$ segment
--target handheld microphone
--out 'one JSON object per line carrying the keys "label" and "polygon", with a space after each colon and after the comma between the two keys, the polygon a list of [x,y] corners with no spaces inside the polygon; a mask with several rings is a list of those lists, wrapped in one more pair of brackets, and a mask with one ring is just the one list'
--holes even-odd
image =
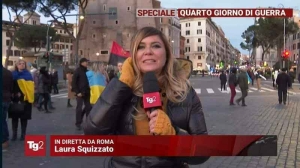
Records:
{"label": "handheld microphone", "polygon": [[159,90],[160,90],[158,82],[154,72],[148,72],[144,74],[143,83],[143,89],[144,93],[143,98],[143,105],[145,110],[150,110],[150,113],[155,110],[161,108],[162,104],[161,102]]}

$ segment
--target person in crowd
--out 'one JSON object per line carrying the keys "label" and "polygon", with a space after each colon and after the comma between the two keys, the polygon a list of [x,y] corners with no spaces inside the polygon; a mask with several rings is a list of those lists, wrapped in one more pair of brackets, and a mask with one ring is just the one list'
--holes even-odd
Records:
{"label": "person in crowd", "polygon": [[276,70],[272,71],[272,76],[271,74],[273,88],[275,89],[276,84],[274,83],[276,83],[275,78],[275,71]]}
{"label": "person in crowd", "polygon": [[289,75],[286,73],[287,69],[285,68],[283,68],[281,73],[278,76],[276,80],[276,83],[278,87],[278,98],[279,104],[282,104],[282,101],[285,106],[286,104],[287,97],[287,93],[288,87],[289,89],[292,85],[291,79]]}
{"label": "person in crowd", "polygon": [[249,86],[248,85],[248,81],[249,83],[247,73],[245,69],[240,69],[240,72],[238,76],[238,84],[240,88],[242,95],[239,99],[236,100],[236,102],[239,106],[240,101],[242,101],[242,106],[248,106],[245,103],[245,98],[247,97],[248,93]]}
{"label": "person in crowd", "polygon": [[236,105],[234,103],[234,98],[236,95],[237,78],[237,70],[236,68],[232,68],[231,73],[229,76],[228,83],[231,93],[230,103],[228,104],[232,105]]}
{"label": "person in crowd", "polygon": [[49,89],[50,94],[52,94],[53,87],[52,82],[53,77],[52,79],[53,74],[51,70],[49,68],[48,73],[50,78],[50,82]]}
{"label": "person in crowd", "polygon": [[34,101],[34,84],[33,79],[31,74],[27,69],[26,62],[23,60],[18,60],[15,65],[15,69],[12,74],[13,74],[13,80],[14,82],[13,87],[12,102],[16,104],[20,104],[19,103],[23,104],[22,108],[18,112],[13,110],[9,111],[9,116],[12,120],[12,129],[13,133],[12,137],[12,141],[15,141],[17,138],[17,134],[19,119],[21,123],[21,136],[19,140],[24,141],[26,133],[27,126],[28,120],[32,119],[32,105]]}
{"label": "person in crowd", "polygon": [[116,74],[115,71],[114,66],[110,65],[110,67],[109,65],[107,69],[108,77],[109,81],[111,81],[115,76],[116,78]]}
{"label": "person in crowd", "polygon": [[274,89],[278,88],[277,87],[276,81],[278,76],[279,72],[278,70],[275,70],[274,75],[274,82],[275,86]]}
{"label": "person in crowd", "polygon": [[117,76],[119,79],[122,71],[122,69],[123,63],[121,62],[120,61],[117,65],[118,70],[117,75]]}
{"label": "person in crowd", "polygon": [[[172,55],[171,49],[167,39],[161,31],[152,27],[144,27],[138,31],[132,40],[130,51],[131,57],[127,58],[122,67],[122,72],[119,79],[115,78],[108,84],[93,108],[87,119],[87,123],[84,131],[86,135],[154,135],[158,136],[173,135],[203,135],[207,134],[207,128],[200,100],[195,91],[191,86],[187,77],[188,75],[182,75],[187,72],[185,68],[178,67],[179,65]],[[209,157],[143,157],[134,156],[130,157],[112,157],[108,163],[108,167],[121,168],[144,167],[182,167],[187,164],[200,164],[206,161]],[[142,101],[143,91],[143,74],[150,71],[155,72],[161,90],[162,108],[150,112],[144,110]],[[191,65],[187,71],[191,74]]]}
{"label": "person in crowd", "polygon": [[[90,98],[90,89],[88,80],[86,75],[88,63],[88,60],[85,58],[81,58],[79,67],[76,69],[73,75],[72,84],[72,91],[76,93],[77,106],[76,107],[76,122],[75,124],[78,130],[82,130],[82,126],[81,126],[84,115],[84,113],[87,117],[91,109]],[[83,107],[83,103],[84,105],[84,110]]]}
{"label": "person in crowd", "polygon": [[52,82],[53,93],[55,94],[59,94],[58,85],[58,73],[56,69],[53,69],[53,72],[51,77],[52,77],[51,83]]}
{"label": "person in crowd", "polygon": [[65,82],[66,87],[68,83],[67,82],[67,76],[66,75],[70,70],[68,62],[64,62],[63,65],[63,79]]}
{"label": "person in crowd", "polygon": [[49,111],[48,107],[50,100],[50,92],[51,78],[49,74],[46,69],[46,67],[42,67],[40,68],[39,83],[38,90],[40,95],[43,99],[40,103],[38,108],[41,112],[42,110],[42,105],[44,105],[44,109],[46,113],[51,113],[51,111]]}
{"label": "person in crowd", "polygon": [[105,71],[103,63],[94,62],[91,66],[91,70],[87,71],[86,73],[88,80],[90,88],[90,101],[91,105],[94,105],[97,101],[104,89],[107,83],[108,83],[106,77],[104,73]]}
{"label": "person in crowd", "polygon": [[107,85],[108,84],[110,80],[109,77],[108,72],[107,74],[107,69],[108,65],[105,65],[102,63],[99,64],[101,70],[100,71],[101,74],[104,75],[105,79]]}
{"label": "person in crowd", "polygon": [[11,72],[2,66],[2,80],[3,86],[2,93],[3,91],[2,100],[2,149],[4,149],[8,147],[9,137],[9,132],[7,122],[7,116],[9,105],[10,107],[11,98],[13,90],[13,86],[14,84],[12,72]]}
{"label": "person in crowd", "polygon": [[39,77],[39,71],[37,68],[36,71],[32,72],[34,84],[34,90],[35,88],[34,93],[35,93],[34,98],[35,98],[34,105],[35,107],[39,107],[39,102],[41,101],[39,97],[38,87]]}
{"label": "person in crowd", "polygon": [[255,76],[256,76],[257,87],[258,91],[261,91],[261,86],[262,72],[259,70],[258,69]]}
{"label": "person in crowd", "polygon": [[220,78],[221,86],[221,92],[222,90],[226,91],[227,89],[226,85],[227,79],[227,77],[225,73],[223,72],[225,71],[222,71],[219,78]]}
{"label": "person in crowd", "polygon": [[250,67],[247,72],[251,80],[251,84],[253,87],[254,84],[255,76],[253,72],[253,69],[252,71]]}
{"label": "person in crowd", "polygon": [[76,97],[75,98],[76,93],[74,92],[72,92],[72,82],[73,74],[73,70],[69,69],[68,70],[67,72],[66,70],[66,78],[68,86],[67,85],[68,89],[68,96],[67,107],[72,107],[71,102],[71,100],[75,99]]}

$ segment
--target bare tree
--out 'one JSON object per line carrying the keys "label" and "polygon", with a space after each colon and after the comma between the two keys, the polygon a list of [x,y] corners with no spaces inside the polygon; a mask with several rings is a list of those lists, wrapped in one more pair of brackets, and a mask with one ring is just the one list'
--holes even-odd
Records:
{"label": "bare tree", "polygon": [[[5,63],[5,67],[8,67],[9,57],[14,54],[12,54],[12,50],[11,49],[15,39],[15,32],[17,32],[19,27],[27,22],[31,17],[36,9],[37,5],[36,4],[36,0],[21,0],[17,1],[7,0],[3,0],[3,7],[6,8],[9,16],[9,21],[7,22],[3,22],[3,28],[6,32],[8,36],[10,39],[8,46]],[[23,12],[29,12],[30,15],[26,20],[20,19]]]}
{"label": "bare tree", "polygon": [[47,17],[51,17],[56,24],[65,31],[71,37],[74,42],[75,40],[73,56],[75,56],[75,58],[78,58],[78,42],[81,36],[83,28],[85,24],[85,20],[80,20],[78,28],[76,34],[71,31],[70,30],[70,25],[67,21],[67,17],[69,17],[71,12],[77,9],[79,9],[80,13],[81,16],[85,16],[86,12],[86,8],[89,0],[38,0],[39,7],[39,11],[45,15]]}

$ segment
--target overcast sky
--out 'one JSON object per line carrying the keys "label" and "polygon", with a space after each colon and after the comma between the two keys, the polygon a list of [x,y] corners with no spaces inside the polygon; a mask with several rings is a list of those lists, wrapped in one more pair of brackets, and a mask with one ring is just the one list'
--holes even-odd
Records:
{"label": "overcast sky", "polygon": [[[300,0],[254,0],[244,1],[246,0],[161,0],[162,7],[169,8],[245,8],[268,7],[279,7],[279,4],[283,4],[285,8],[291,7],[289,8],[300,9]],[[239,48],[242,53],[247,54],[247,51],[242,50],[239,45],[242,40],[241,35],[244,30],[250,25],[254,23],[254,18],[213,18],[216,24],[221,26],[226,36],[230,41],[234,47]],[[3,20],[9,20],[7,12],[5,8],[2,8]],[[45,23],[52,18],[46,18],[42,16],[41,22]],[[75,23],[75,17],[69,17],[68,20],[71,23]]]}

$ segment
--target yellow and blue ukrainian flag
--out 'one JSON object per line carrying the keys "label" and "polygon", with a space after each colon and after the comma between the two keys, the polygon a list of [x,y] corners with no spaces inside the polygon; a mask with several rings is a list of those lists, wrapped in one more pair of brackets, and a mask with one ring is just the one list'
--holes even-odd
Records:
{"label": "yellow and blue ukrainian flag", "polygon": [[252,83],[252,80],[249,75],[248,72],[246,72],[248,80],[248,84]]}
{"label": "yellow and blue ukrainian flag", "polygon": [[28,70],[24,70],[20,72],[16,71],[13,72],[13,79],[16,80],[21,91],[24,95],[24,101],[28,101],[29,103],[33,103],[34,101],[34,83],[33,78],[31,74]]}
{"label": "yellow and blue ukrainian flag", "polygon": [[103,91],[106,85],[106,80],[105,76],[99,73],[96,73],[92,71],[87,71],[86,74],[89,82],[90,90],[90,94],[91,94],[90,98],[90,102],[91,104],[95,104]]}

